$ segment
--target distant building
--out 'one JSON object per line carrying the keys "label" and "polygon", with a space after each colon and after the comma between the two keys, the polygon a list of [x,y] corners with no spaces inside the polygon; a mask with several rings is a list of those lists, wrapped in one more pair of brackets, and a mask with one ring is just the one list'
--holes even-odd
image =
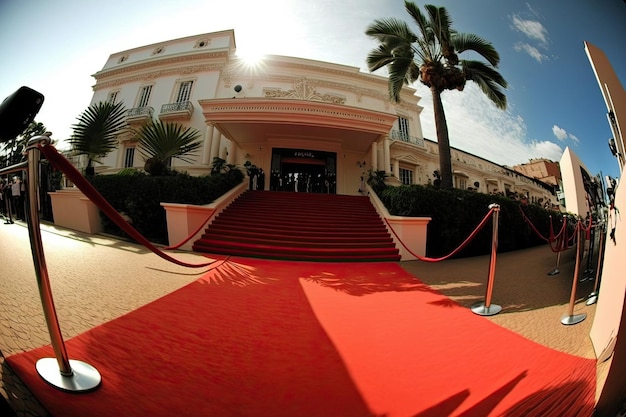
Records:
{"label": "distant building", "polygon": [[[194,175],[209,174],[214,157],[240,167],[251,164],[263,169],[269,178],[280,178],[285,189],[294,189],[296,183],[310,185],[309,191],[358,194],[362,177],[376,171],[385,171],[390,184],[433,184],[437,181],[439,165],[437,143],[423,137],[420,120],[421,106],[413,88],[404,87],[399,104],[388,100],[388,78],[363,72],[356,67],[283,56],[267,56],[257,65],[251,65],[236,55],[234,31],[226,30],[162,42],[112,54],[96,74],[92,104],[103,101],[124,102],[128,110],[128,123],[135,127],[155,119],[179,123],[197,129],[202,135],[202,148],[190,163],[172,159],[171,167]],[[558,204],[552,186],[526,175],[455,148],[451,150],[455,187],[485,193],[498,193],[550,205]],[[132,136],[119,137],[119,148],[101,160],[104,164],[96,167],[96,173],[114,173],[124,168],[143,168],[144,162]],[[272,188],[273,181],[267,180],[264,189]]]}
{"label": "distant building", "polygon": [[559,163],[543,158],[532,159],[528,162],[523,164],[513,166],[514,170],[523,174],[529,177],[537,179],[545,183],[555,186],[559,186],[561,179],[561,175]]}

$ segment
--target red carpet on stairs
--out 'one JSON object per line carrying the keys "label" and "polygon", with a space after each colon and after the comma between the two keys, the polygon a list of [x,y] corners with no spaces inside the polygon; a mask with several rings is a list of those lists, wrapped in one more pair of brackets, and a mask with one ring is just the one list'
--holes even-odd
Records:
{"label": "red carpet on stairs", "polygon": [[39,358],[53,356],[49,346],[8,357],[7,361],[52,415],[58,417],[109,416],[278,417],[348,417],[535,416],[539,417],[590,416],[594,407],[596,361],[556,352],[502,328],[460,306],[416,280],[395,263],[283,262],[269,260],[232,258],[217,265],[197,281],[147,305],[67,341],[68,356],[91,363],[102,373],[103,381],[99,390],[84,394],[65,393],[51,387],[36,374],[35,363]]}
{"label": "red carpet on stairs", "polygon": [[225,210],[216,217],[202,236],[193,245],[194,251],[219,254],[275,259],[321,261],[398,261],[400,256],[392,238],[368,197],[327,194],[261,191],[246,191]]}

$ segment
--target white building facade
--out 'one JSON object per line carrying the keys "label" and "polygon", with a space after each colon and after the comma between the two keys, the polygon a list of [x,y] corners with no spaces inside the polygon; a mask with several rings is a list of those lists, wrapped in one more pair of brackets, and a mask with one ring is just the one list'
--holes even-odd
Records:
{"label": "white building facade", "polygon": [[[209,174],[215,156],[241,167],[248,162],[266,172],[265,190],[272,188],[271,173],[283,178],[283,188],[294,187],[292,180],[296,178],[312,178],[311,191],[358,194],[361,178],[373,171],[384,171],[392,184],[429,184],[435,181],[438,168],[437,144],[423,137],[420,121],[421,108],[414,89],[404,87],[399,104],[389,101],[387,78],[362,72],[354,67],[290,57],[269,56],[253,66],[236,55],[234,31],[228,30],[167,41],[113,54],[97,74],[92,104],[102,101],[123,102],[128,110],[127,120],[133,128],[152,119],[179,123],[196,129],[201,133],[203,146],[190,163],[173,159],[171,167],[195,175]],[[516,194],[520,197],[546,204],[558,204],[550,186],[507,168],[453,148],[452,157],[455,187],[487,193]],[[96,169],[98,173],[113,173],[125,168],[143,168],[144,162],[131,135],[120,136],[118,149],[108,155]],[[317,184],[316,179],[323,179],[324,185]]]}

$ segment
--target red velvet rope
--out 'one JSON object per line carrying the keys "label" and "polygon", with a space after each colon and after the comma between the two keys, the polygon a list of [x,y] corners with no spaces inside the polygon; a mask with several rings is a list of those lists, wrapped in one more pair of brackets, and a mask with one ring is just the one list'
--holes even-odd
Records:
{"label": "red velvet rope", "polygon": [[217,261],[212,261],[207,263],[195,264],[188,263],[178,260],[163,252],[150,242],[125,220],[121,216],[110,204],[82,175],[76,168],[51,145],[44,146],[40,144],[38,147],[52,165],[66,174],[71,181],[117,225],[130,236],[160,257],[171,262],[181,266],[195,268],[205,267]]}
{"label": "red velvet rope", "polygon": [[215,214],[217,210],[214,210],[204,222],[202,222],[200,226],[191,234],[182,240],[182,241],[175,245],[166,247],[163,249],[168,250],[174,250],[179,248],[186,243],[192,238],[201,230],[205,227],[205,226]]}
{"label": "red velvet rope", "polygon": [[539,231],[525,214],[521,206],[519,206],[520,213],[521,213],[523,218],[525,221],[538,236],[542,239],[547,242],[549,242],[555,239],[553,231],[552,217],[550,215],[550,225],[549,238],[544,237]]}
{"label": "red velvet rope", "polygon": [[[573,240],[574,234],[569,239],[567,236],[567,222],[564,220],[561,226],[561,229],[557,235],[554,235],[553,225],[552,221],[552,217],[550,215],[550,225],[549,238],[545,238],[532,223],[526,215],[520,205],[520,213],[522,214],[523,218],[531,228],[539,237],[547,242],[554,253],[557,253],[565,250],[569,247],[568,244]],[[556,246],[553,246],[553,242],[556,242]]]}
{"label": "red velvet rope", "polygon": [[466,247],[469,243],[485,225],[493,213],[494,209],[492,208],[486,215],[481,222],[477,227],[465,240],[461,245],[449,254],[443,257],[437,258],[422,257],[416,254],[407,247],[397,234],[386,218],[385,220],[390,229],[394,235],[406,250],[412,255],[421,261],[430,262],[439,262],[447,259],[455,255],[461,250]]}

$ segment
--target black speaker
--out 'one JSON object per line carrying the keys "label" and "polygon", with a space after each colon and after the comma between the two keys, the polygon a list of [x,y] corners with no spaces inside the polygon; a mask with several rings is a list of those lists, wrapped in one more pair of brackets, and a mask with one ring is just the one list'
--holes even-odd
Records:
{"label": "black speaker", "polygon": [[0,143],[14,139],[23,132],[34,119],[43,104],[44,96],[40,93],[28,87],[23,86],[6,98],[0,105]]}

